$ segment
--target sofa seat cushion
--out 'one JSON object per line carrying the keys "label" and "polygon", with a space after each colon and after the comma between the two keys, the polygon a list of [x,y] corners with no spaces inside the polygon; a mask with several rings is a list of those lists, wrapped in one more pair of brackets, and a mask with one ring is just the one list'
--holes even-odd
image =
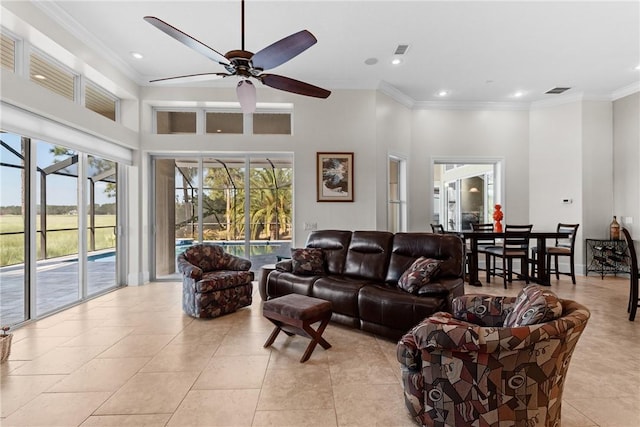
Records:
{"label": "sofa seat cushion", "polygon": [[249,271],[236,271],[223,270],[219,271],[212,271],[203,273],[202,279],[195,284],[196,288],[196,292],[205,293],[226,289],[250,283],[253,279],[253,273]]}
{"label": "sofa seat cushion", "polygon": [[536,324],[548,322],[559,318],[562,314],[562,306],[561,302],[553,292],[535,285],[529,285],[522,290],[516,298],[515,304],[512,311],[506,315],[504,322],[504,327],[515,327],[528,326]]}
{"label": "sofa seat cushion", "polygon": [[306,276],[293,274],[292,272],[286,272],[275,270],[270,273],[268,277],[266,291],[268,298],[273,298],[284,295],[294,293],[309,296],[311,296],[311,289],[314,282],[322,276]]}
{"label": "sofa seat cushion", "polygon": [[358,299],[360,318],[365,322],[386,325],[398,331],[407,331],[426,318],[437,312],[447,310],[448,302],[442,295],[432,297],[426,296],[422,297],[408,293],[387,285],[371,285],[361,288]]}
{"label": "sofa seat cushion", "polygon": [[353,317],[359,317],[358,312],[358,292],[370,282],[360,279],[360,280],[343,276],[328,276],[317,279],[313,284],[311,296],[332,302],[333,312]]}

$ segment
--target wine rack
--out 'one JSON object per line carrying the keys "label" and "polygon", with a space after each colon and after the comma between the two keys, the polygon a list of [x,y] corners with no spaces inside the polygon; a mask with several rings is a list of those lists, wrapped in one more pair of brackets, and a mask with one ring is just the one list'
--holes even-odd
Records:
{"label": "wine rack", "polygon": [[590,272],[594,272],[600,274],[602,279],[607,274],[629,273],[629,263],[626,244],[625,240],[613,240],[591,239],[586,239],[586,267],[585,276]]}

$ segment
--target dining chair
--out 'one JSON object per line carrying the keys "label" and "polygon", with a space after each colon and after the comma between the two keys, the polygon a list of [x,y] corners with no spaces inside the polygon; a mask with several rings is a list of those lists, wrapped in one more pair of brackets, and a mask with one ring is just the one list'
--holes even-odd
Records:
{"label": "dining chair", "polygon": [[432,224],[434,223],[430,224],[432,231],[432,233],[437,234],[444,234],[445,232],[444,228],[442,224]]}
{"label": "dining chair", "polygon": [[[512,283],[513,277],[513,260],[516,259],[520,260],[521,266],[521,272],[520,277],[524,279],[527,284],[529,283],[529,276],[528,259],[530,235],[533,225],[515,225],[507,224],[505,226],[503,247],[491,247],[486,249],[486,252],[494,257],[502,259],[502,274],[504,287],[507,288],[507,281]],[[495,275],[495,268],[487,273]]]}
{"label": "dining chair", "polygon": [[[579,224],[567,224],[559,223],[557,226],[557,231],[570,233],[569,238],[557,238],[554,246],[546,248],[546,264],[550,274],[555,271],[556,279],[559,279],[559,275],[561,274],[570,276],[574,285],[576,284],[575,273],[575,262],[574,258],[576,237]],[[560,256],[569,257],[570,268],[570,272],[559,272],[559,266],[558,259]],[[552,257],[554,260],[554,265],[552,268],[551,261]]]}
{"label": "dining chair", "polygon": [[638,261],[634,243],[627,228],[622,228],[622,232],[627,244],[630,260],[630,293],[628,305],[629,320],[634,322],[637,309],[640,305],[639,292],[639,283],[640,275],[638,267]]}
{"label": "dining chair", "polygon": [[[480,254],[482,253],[485,254],[485,261],[486,279],[487,283],[490,279],[491,261],[493,257],[490,253],[486,252],[488,248],[497,247],[502,247],[496,244],[495,238],[486,238],[477,238],[477,253]],[[473,232],[478,231],[490,232],[494,231],[494,227],[492,223],[485,223],[481,224],[475,223],[471,223],[472,228]],[[482,270],[482,269],[478,267],[478,270]]]}

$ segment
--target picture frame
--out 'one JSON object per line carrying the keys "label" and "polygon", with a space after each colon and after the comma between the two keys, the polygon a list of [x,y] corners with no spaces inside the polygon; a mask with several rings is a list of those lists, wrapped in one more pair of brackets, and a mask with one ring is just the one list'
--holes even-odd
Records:
{"label": "picture frame", "polygon": [[317,202],[354,202],[354,152],[317,152]]}

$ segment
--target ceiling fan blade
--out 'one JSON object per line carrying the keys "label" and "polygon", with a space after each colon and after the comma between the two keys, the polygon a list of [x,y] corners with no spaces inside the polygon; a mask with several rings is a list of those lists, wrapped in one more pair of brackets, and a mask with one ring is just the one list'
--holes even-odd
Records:
{"label": "ceiling fan blade", "polygon": [[164,21],[152,16],[145,16],[144,20],[151,24],[173,38],[194,50],[204,55],[210,59],[222,65],[229,65],[230,63],[225,56],[210,47]]}
{"label": "ceiling fan blade", "polygon": [[222,73],[200,73],[198,74],[194,74],[186,75],[150,80],[150,83],[162,82],[169,83],[184,83],[216,80],[225,77],[230,76],[230,74]]}
{"label": "ceiling fan blade", "polygon": [[317,40],[308,30],[303,30],[284,38],[270,45],[254,54],[251,60],[254,68],[265,70],[274,68],[290,60],[315,44]]}
{"label": "ceiling fan blade", "polygon": [[270,74],[263,74],[258,77],[264,84],[273,88],[281,90],[306,96],[321,98],[326,98],[332,93],[325,89],[303,82],[290,78],[278,75]]}

